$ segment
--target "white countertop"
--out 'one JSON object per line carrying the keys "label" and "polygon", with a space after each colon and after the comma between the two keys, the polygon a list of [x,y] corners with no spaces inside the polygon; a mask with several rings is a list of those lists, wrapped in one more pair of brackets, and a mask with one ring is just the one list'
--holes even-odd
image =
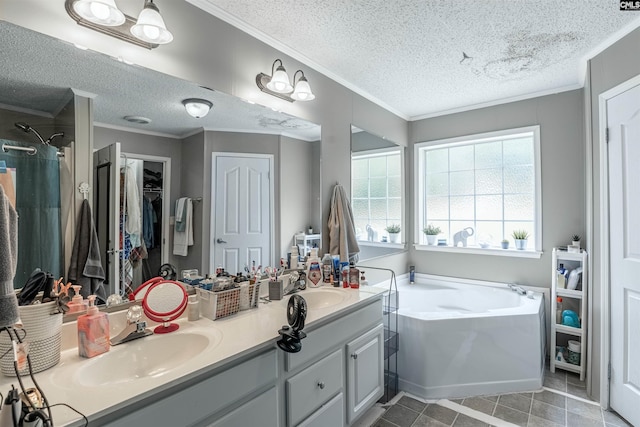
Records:
{"label": "white countertop", "polygon": [[[278,330],[287,324],[286,307],[289,297],[266,304],[260,303],[258,308],[242,311],[232,316],[214,321],[203,318],[191,323],[184,317],[176,321],[180,326],[178,331],[166,335],[158,334],[112,347],[108,353],[89,359],[79,357],[76,347],[67,348],[74,344],[69,338],[76,335],[75,321],[63,325],[63,349],[59,365],[34,375],[50,404],[65,403],[75,408],[91,420],[143,399],[165,388],[192,380],[200,375],[224,365],[243,355],[265,348],[277,348],[274,344],[279,337]],[[149,345],[140,341],[155,340],[161,341],[170,335],[191,333],[206,336],[209,344],[194,356],[170,369],[138,373],[132,368],[133,375],[119,381],[112,381],[109,375],[86,375],[78,372],[98,372],[90,366],[99,366],[105,357],[122,360],[122,365],[137,363],[130,356],[138,345]],[[310,305],[308,310],[305,331],[312,330],[327,321],[369,299],[379,297],[386,289],[374,287],[365,287],[358,289],[347,289],[322,286],[323,291],[335,292],[343,300],[327,307],[314,308]],[[84,425],[82,418],[68,408],[60,406],[52,409],[55,426],[74,425]],[[0,391],[7,391],[12,383],[18,386],[17,378],[0,375]],[[119,324],[122,318],[122,312],[109,315]],[[32,386],[32,381],[26,375],[23,379],[26,388]],[[298,292],[301,296],[310,295],[315,289]]]}

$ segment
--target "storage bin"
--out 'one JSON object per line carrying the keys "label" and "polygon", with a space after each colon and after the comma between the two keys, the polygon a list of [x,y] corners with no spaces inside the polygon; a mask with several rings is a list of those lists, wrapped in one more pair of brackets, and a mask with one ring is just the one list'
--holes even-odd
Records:
{"label": "storage bin", "polygon": [[[29,351],[33,372],[38,373],[58,364],[60,360],[61,348],[62,314],[58,312],[56,302],[45,303],[19,307],[19,313],[23,328],[14,330],[24,342],[28,343]],[[0,360],[0,371],[6,376],[15,376],[13,345],[7,333],[1,333],[0,338],[0,355],[4,355]],[[18,372],[22,375],[28,375],[28,366]]]}
{"label": "storage bin", "polygon": [[580,341],[570,340],[568,342],[568,355],[567,362],[576,365],[581,365],[581,354]]}
{"label": "storage bin", "polygon": [[240,288],[236,288],[223,291],[215,292],[200,288],[196,288],[196,292],[198,296],[200,305],[200,314],[204,317],[214,320],[229,316],[238,312],[240,308],[239,298],[240,294]]}

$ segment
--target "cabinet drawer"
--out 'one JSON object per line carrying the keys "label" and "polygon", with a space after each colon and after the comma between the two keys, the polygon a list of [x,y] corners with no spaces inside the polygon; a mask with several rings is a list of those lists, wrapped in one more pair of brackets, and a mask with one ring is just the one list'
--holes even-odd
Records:
{"label": "cabinet drawer", "polygon": [[260,425],[267,426],[279,426],[278,415],[278,406],[277,391],[274,387],[248,402],[222,418],[210,424],[205,424],[211,427],[237,427],[256,426]]}
{"label": "cabinet drawer", "polygon": [[344,426],[344,402],[343,393],[340,393],[332,399],[300,424],[297,427],[324,427],[328,426],[335,427],[340,427]]}
{"label": "cabinet drawer", "polygon": [[319,357],[324,353],[331,349],[331,344],[345,342],[360,333],[371,328],[377,324],[382,323],[382,299],[376,299],[369,304],[353,312],[330,323],[309,332],[307,337],[302,342],[302,350],[298,353],[287,353],[285,356],[287,371],[291,371],[306,364]]}
{"label": "cabinet drawer", "polygon": [[338,350],[309,367],[286,381],[287,401],[288,425],[292,426],[296,425],[310,414],[321,406],[342,389],[344,374],[344,367],[343,350]]}

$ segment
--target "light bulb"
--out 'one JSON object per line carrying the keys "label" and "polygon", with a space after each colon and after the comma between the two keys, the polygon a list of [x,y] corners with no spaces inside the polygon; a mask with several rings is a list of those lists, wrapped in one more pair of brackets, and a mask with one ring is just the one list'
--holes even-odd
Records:
{"label": "light bulb", "polygon": [[104,20],[108,18],[110,14],[110,11],[108,6],[102,3],[94,2],[93,1],[90,5],[90,10],[93,15],[97,18],[101,20]]}

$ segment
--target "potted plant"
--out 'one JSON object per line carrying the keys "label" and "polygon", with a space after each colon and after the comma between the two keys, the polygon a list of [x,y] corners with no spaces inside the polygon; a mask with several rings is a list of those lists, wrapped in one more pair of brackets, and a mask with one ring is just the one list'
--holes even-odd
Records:
{"label": "potted plant", "polygon": [[508,249],[509,247],[509,241],[507,239],[503,239],[501,242],[501,245],[502,249]]}
{"label": "potted plant", "polygon": [[385,229],[389,235],[389,241],[392,243],[399,243],[399,240],[401,228],[399,224],[392,224],[388,226]]}
{"label": "potted plant", "polygon": [[581,236],[577,234],[573,234],[575,235],[572,235],[572,245],[577,247],[580,248],[580,246]]}
{"label": "potted plant", "polygon": [[434,224],[428,224],[428,226],[423,229],[423,233],[426,235],[427,239],[427,243],[430,245],[435,245],[436,241],[436,237],[439,233],[440,235],[441,229],[437,226],[432,225]]}
{"label": "potted plant", "polygon": [[515,244],[517,250],[525,250],[527,245],[527,241],[529,236],[529,233],[525,230],[514,230],[512,233],[512,237],[514,238]]}

